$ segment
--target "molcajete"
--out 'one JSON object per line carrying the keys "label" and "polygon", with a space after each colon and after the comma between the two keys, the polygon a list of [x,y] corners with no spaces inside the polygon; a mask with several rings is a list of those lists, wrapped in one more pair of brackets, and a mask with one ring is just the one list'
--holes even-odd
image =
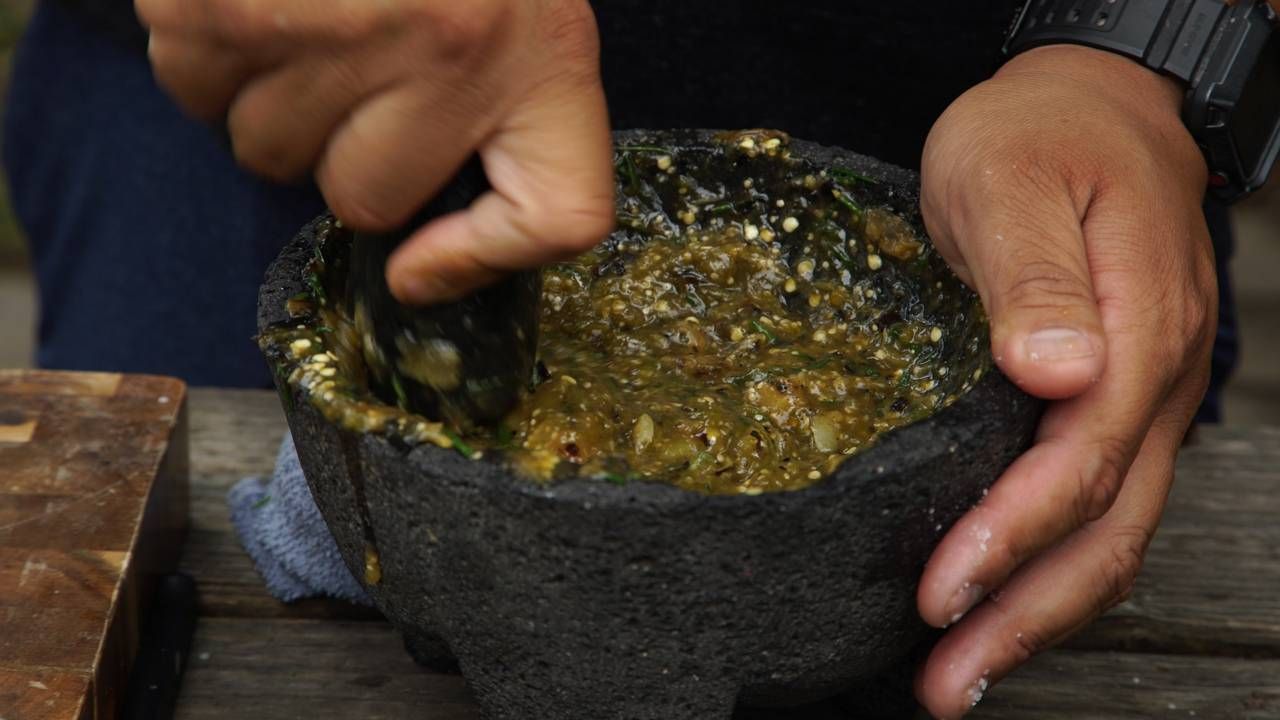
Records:
{"label": "molcajete", "polygon": [[[828,477],[800,491],[708,496],[656,482],[605,483],[598,478],[566,476],[549,483],[534,483],[488,455],[479,461],[427,442],[414,443],[395,433],[358,431],[329,418],[282,372],[277,381],[308,483],[348,566],[420,660],[439,665],[456,660],[486,717],[498,720],[601,720],[605,719],[706,720],[730,717],[736,705],[794,705],[837,694],[902,662],[928,631],[915,612],[915,591],[924,563],[945,532],[1030,443],[1042,405],[1013,387],[984,357],[970,389],[932,416],[881,435],[873,446],[849,457]],[[890,208],[920,231],[916,175],[846,151],[790,140],[786,145],[788,160],[826,179],[829,170],[864,179],[857,200]],[[259,297],[259,330],[291,326],[289,300],[305,292],[317,244],[340,227],[323,217],[303,230],[271,267]],[[725,135],[707,131],[617,133],[618,147],[703,148],[723,145]],[[286,360],[282,348],[264,343],[269,360],[279,369]]]}

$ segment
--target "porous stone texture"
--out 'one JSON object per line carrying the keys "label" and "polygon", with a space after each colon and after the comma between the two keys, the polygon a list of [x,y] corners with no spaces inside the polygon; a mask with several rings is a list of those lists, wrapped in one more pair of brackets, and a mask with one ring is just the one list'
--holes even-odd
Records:
{"label": "porous stone texture", "polygon": [[[731,717],[735,705],[791,705],[825,698],[895,672],[891,702],[905,700],[910,653],[932,636],[915,611],[916,584],[928,555],[947,530],[1030,442],[1042,407],[993,370],[953,405],[925,421],[888,433],[873,447],[848,459],[831,477],[805,490],[749,496],[704,496],[657,483],[574,480],[541,487],[499,466],[433,446],[401,447],[381,436],[350,433],[325,420],[300,393],[281,393],[308,483],[350,569],[364,579],[367,553],[377,553],[382,579],[366,587],[380,610],[403,632],[415,658],[441,667],[456,659],[486,717],[492,720],[717,720]],[[833,160],[879,181],[893,205],[918,223],[916,175],[845,151],[792,141],[792,152],[824,166]],[[285,320],[284,300],[303,289],[301,273],[316,237],[309,227],[283,252],[268,274],[260,296],[259,327]],[[682,132],[680,142],[706,142],[707,133]],[[849,695],[844,704],[860,713],[859,696]]]}

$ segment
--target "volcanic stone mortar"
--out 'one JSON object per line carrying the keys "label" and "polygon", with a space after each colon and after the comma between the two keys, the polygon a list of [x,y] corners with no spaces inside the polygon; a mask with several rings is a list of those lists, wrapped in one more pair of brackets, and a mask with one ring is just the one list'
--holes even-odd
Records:
{"label": "volcanic stone mortar", "polygon": [[[277,381],[307,481],[347,564],[420,661],[441,667],[456,660],[486,718],[493,720],[712,720],[730,718],[736,705],[781,706],[813,701],[848,690],[902,664],[929,633],[915,611],[916,584],[929,554],[947,530],[1030,443],[1041,407],[993,369],[953,404],[921,422],[886,433],[875,446],[848,459],[831,477],[801,491],[708,497],[650,481],[618,485],[585,478],[538,485],[493,462],[472,460],[432,444],[410,446],[379,434],[354,432],[329,421],[283,378]],[[920,228],[916,175],[846,151],[791,140],[790,153],[821,168],[842,167],[877,181],[878,198]],[[285,301],[305,290],[304,273],[319,235],[333,225],[323,219],[303,230],[272,265],[259,295],[259,329],[290,321]],[[708,131],[620,133],[618,143],[684,145],[712,142]]]}

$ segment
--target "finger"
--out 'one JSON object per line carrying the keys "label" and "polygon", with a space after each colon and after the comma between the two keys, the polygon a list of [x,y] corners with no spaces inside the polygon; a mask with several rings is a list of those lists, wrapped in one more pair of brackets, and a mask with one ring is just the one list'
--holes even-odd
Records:
{"label": "finger", "polygon": [[487,133],[488,112],[481,100],[452,96],[446,86],[429,86],[423,81],[398,85],[362,103],[332,134],[316,170],[317,181],[334,214],[349,227],[363,231],[388,231],[403,225],[455,172]]}
{"label": "finger", "polygon": [[[917,602],[923,619],[937,626],[952,624],[1028,559],[1108,510],[1155,414],[1176,386],[1182,392],[1203,388],[1203,377],[1185,369],[1206,363],[1213,301],[1211,264],[1205,257],[1196,262],[1159,267],[1159,282],[1142,282],[1139,268],[1156,268],[1155,260],[1136,254],[1121,259],[1117,247],[1160,248],[1145,232],[1181,249],[1169,254],[1197,258],[1198,253],[1180,250],[1204,241],[1203,223],[1189,220],[1151,221],[1147,230],[1108,220],[1113,214],[1126,218],[1138,211],[1114,198],[1101,198],[1091,212],[1090,241],[1106,247],[1095,254],[1109,342],[1106,375],[1084,395],[1053,405],[1042,419],[1035,445],[1006,470],[980,505],[959,521],[948,533],[933,554],[921,581]],[[1183,308],[1195,308],[1193,315],[1184,315]]]}
{"label": "finger", "polygon": [[227,123],[237,160],[250,169],[275,180],[288,180],[300,177],[315,166],[330,136],[359,102],[385,89],[389,78],[368,74],[377,64],[367,62],[369,52],[312,53],[251,81],[236,98],[227,116]]}
{"label": "finger", "polygon": [[917,599],[921,615],[930,624],[941,627],[954,623],[1026,561],[1109,509],[1165,391],[1164,383],[1154,383],[1143,354],[1132,352],[1133,340],[1119,340],[1112,345],[1117,353],[1105,378],[1084,396],[1055,404],[1044,416],[1035,445],[1007,469],[981,503],[955,524],[935,550],[922,577]]}
{"label": "finger", "polygon": [[613,228],[614,214],[611,143],[603,93],[597,78],[570,79],[557,87],[546,87],[536,98],[513,111],[482,151],[486,173],[494,189],[467,210],[431,223],[400,247],[388,263],[388,282],[394,294],[403,301],[420,304],[455,299],[509,271],[531,267],[575,255],[593,246]]}
{"label": "finger", "polygon": [[149,54],[157,83],[168,92],[185,112],[197,118],[211,122],[221,120],[241,87],[254,71],[254,64],[233,48],[216,43],[157,32],[150,35]]}
{"label": "finger", "polygon": [[953,177],[957,153],[982,155],[990,140],[980,134],[956,147],[954,137],[934,131],[924,154],[922,204],[928,228],[942,253],[965,281],[973,284],[990,316],[992,351],[1003,372],[1029,394],[1054,399],[1072,397],[1086,390],[1105,370],[1105,341],[1090,272],[1085,240],[1081,228],[1089,200],[1071,182],[1076,173],[1060,170],[1058,161],[1033,150],[1013,152],[1013,159],[969,160],[965,183],[943,180]]}
{"label": "finger", "polygon": [[1179,417],[1154,425],[1114,507],[1105,516],[1022,569],[999,594],[981,605],[942,638],[917,676],[916,696],[936,718],[958,718],[979,701],[983,692],[1032,655],[1056,643],[1128,596],[1151,535],[1159,520],[1172,478],[1174,455],[1186,423]]}
{"label": "finger", "polygon": [[1020,197],[986,194],[973,201],[980,204],[968,233],[965,249],[991,320],[992,349],[998,364],[1006,375],[1031,394],[1052,399],[1076,396],[1101,377],[1105,368],[1105,338],[1092,283],[1081,220],[1065,187],[1048,180],[1045,184],[1025,183]]}
{"label": "finger", "polygon": [[[378,27],[390,27],[403,21],[411,5],[406,3],[397,4],[362,0],[328,0],[322,3],[311,0],[273,0],[269,3],[258,0],[135,0],[135,9],[140,21],[153,32],[193,37],[202,37],[229,43],[259,44],[263,42],[298,38],[342,40],[364,37]],[[398,13],[394,11],[397,6],[404,9]]]}

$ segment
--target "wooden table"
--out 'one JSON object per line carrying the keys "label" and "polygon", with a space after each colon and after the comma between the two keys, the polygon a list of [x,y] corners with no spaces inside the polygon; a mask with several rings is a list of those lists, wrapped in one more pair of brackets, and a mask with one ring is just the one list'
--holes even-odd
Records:
{"label": "wooden table", "polygon": [[[1178,482],[1133,597],[1061,648],[1040,656],[993,689],[971,717],[1035,719],[1185,718],[1280,719],[1280,429],[1208,429],[1180,456]],[[178,718],[201,718],[416,718],[432,720],[479,720],[461,677],[431,673],[412,664],[394,631],[376,613],[338,602],[308,601],[286,606],[269,597],[229,525],[225,496],[228,486],[245,475],[270,473],[285,424],[274,393],[196,389],[190,392],[192,527],[182,565],[201,585],[201,614],[193,656],[182,689]],[[803,720],[834,720],[835,715],[810,713]]]}

